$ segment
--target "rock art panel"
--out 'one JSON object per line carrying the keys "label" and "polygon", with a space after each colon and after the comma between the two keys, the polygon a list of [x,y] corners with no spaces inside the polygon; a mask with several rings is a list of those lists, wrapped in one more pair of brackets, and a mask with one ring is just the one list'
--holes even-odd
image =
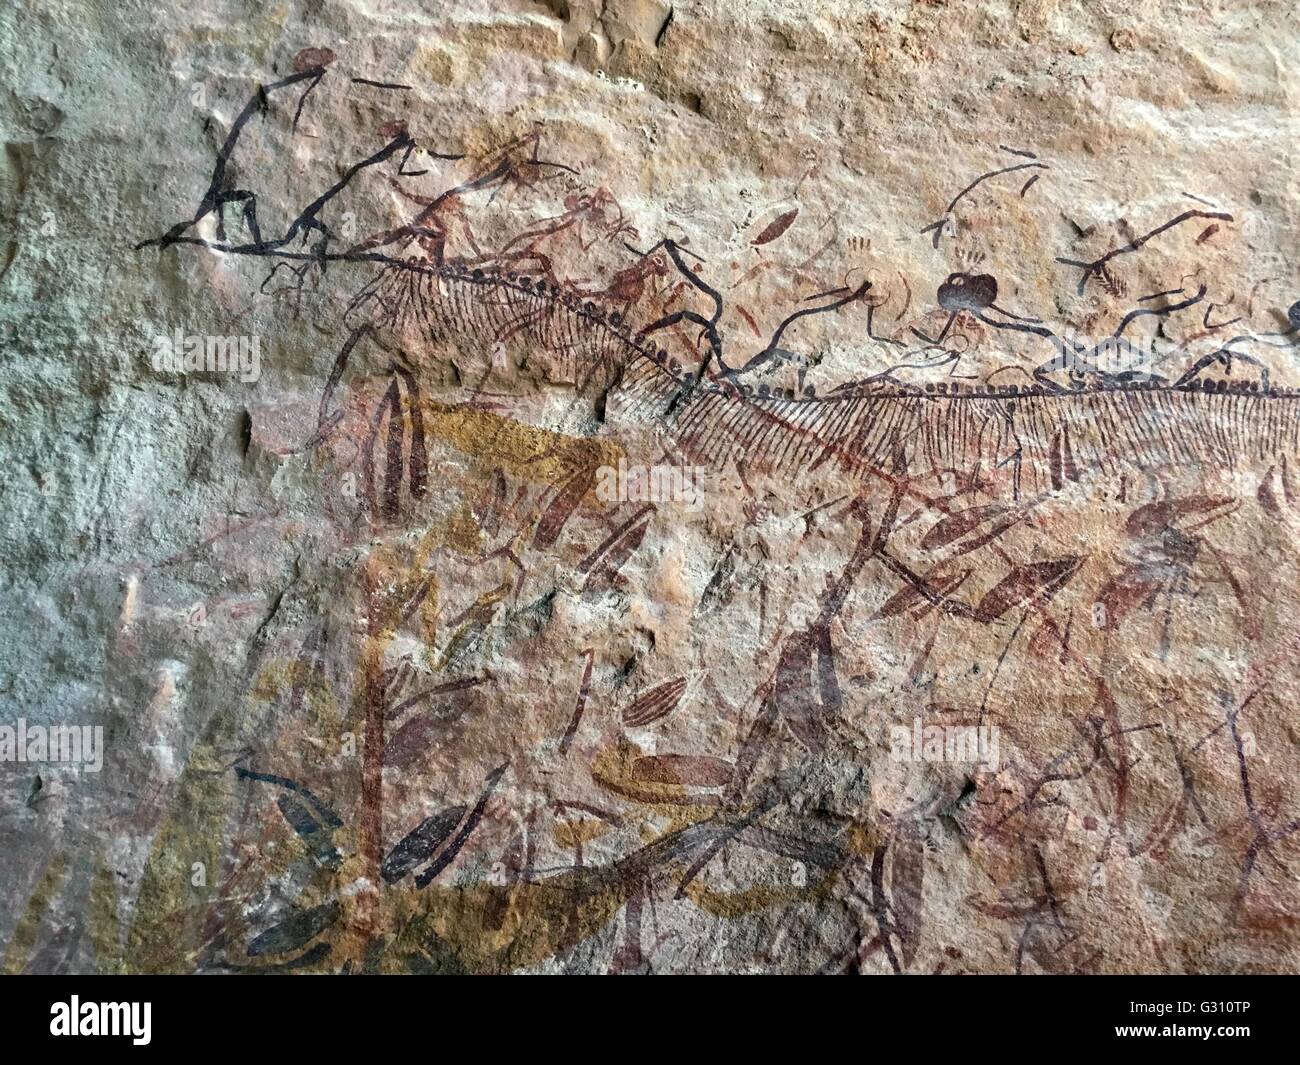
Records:
{"label": "rock art panel", "polygon": [[9,972],[346,973],[1192,973],[1296,971],[1300,807],[1294,700],[1300,516],[1300,290],[1295,179],[1286,163],[1298,126],[1294,11],[1189,15],[1164,6],[708,3],[483,3],[385,16],[347,3],[238,20],[205,8],[99,26],[77,61],[62,16],[24,9],[5,32],[47,48],[44,72],[7,57],[4,302],[6,497],[0,760],[7,851],[1,933]]}

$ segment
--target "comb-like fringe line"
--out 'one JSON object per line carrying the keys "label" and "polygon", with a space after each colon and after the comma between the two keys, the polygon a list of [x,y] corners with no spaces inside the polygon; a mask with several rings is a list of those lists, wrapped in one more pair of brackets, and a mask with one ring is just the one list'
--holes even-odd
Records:
{"label": "comb-like fringe line", "polygon": [[817,398],[746,394],[727,384],[695,381],[615,315],[590,302],[526,277],[408,263],[391,267],[354,297],[348,315],[365,313],[374,324],[416,329],[423,342],[488,345],[515,337],[563,356],[565,368],[581,391],[609,391],[624,416],[664,420],[685,453],[702,464],[720,464],[742,455],[748,465],[791,474],[832,461],[848,475],[862,475],[871,467],[892,462],[899,449],[910,467],[919,462],[936,470],[1013,466],[1019,491],[1043,491],[1092,471],[1112,473],[1121,468],[1211,463],[1231,469],[1300,450],[1300,392],[1228,391],[1146,386],[1059,392],[1036,390],[852,392]]}

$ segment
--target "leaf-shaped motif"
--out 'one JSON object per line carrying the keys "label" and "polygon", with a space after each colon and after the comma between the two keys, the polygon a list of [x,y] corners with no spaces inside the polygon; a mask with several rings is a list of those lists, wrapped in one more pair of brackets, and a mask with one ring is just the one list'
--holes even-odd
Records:
{"label": "leaf-shaped motif", "polygon": [[310,909],[294,911],[291,915],[255,937],[248,945],[247,952],[249,956],[259,956],[269,954],[282,954],[299,949],[335,922],[339,916],[340,908],[338,901],[332,901]]}
{"label": "leaf-shaped motif", "polygon": [[730,762],[714,757],[677,754],[639,757],[633,765],[630,775],[635,780],[655,783],[685,785],[709,788],[725,786],[731,779],[734,768]]}
{"label": "leaf-shaped motif", "polygon": [[912,963],[920,937],[925,857],[924,834],[917,825],[909,823],[896,837],[893,844],[890,883],[890,893],[895,925],[901,945],[901,955],[904,967]]}
{"label": "leaf-shaped motif", "polygon": [[643,727],[667,715],[675,709],[686,689],[686,678],[679,677],[656,686],[640,696],[623,711],[622,718],[625,725],[629,727]]}
{"label": "leaf-shaped motif", "polygon": [[1040,594],[1050,595],[1066,583],[1078,568],[1082,560],[1080,556],[1068,556],[1061,559],[1018,565],[983,597],[976,609],[976,614],[979,619],[986,622],[998,619],[1009,610]]}
{"label": "leaf-shaped motif", "polygon": [[298,836],[304,840],[313,850],[315,858],[323,865],[333,868],[341,862],[341,855],[330,839],[330,832],[326,830],[308,808],[290,795],[281,795],[277,800],[277,805],[282,814]]}
{"label": "leaf-shaped motif", "polygon": [[1126,530],[1130,537],[1137,538],[1156,534],[1173,525],[1182,517],[1198,515],[1233,504],[1234,499],[1221,497],[1190,496],[1182,499],[1156,502],[1138,507],[1129,517],[1126,524]]}
{"label": "leaf-shaped motif", "polygon": [[316,819],[306,807],[288,795],[282,795],[277,800],[277,805],[286,820],[298,835],[302,837],[312,836],[320,832],[322,827]]}
{"label": "leaf-shaped motif", "polygon": [[921,547],[926,550],[932,550],[948,546],[984,526],[989,526],[985,536],[979,538],[975,544],[968,546],[967,551],[985,543],[999,535],[1020,520],[1020,514],[1000,504],[988,504],[969,508],[946,516],[929,529],[921,541]]}
{"label": "leaf-shaped motif", "polygon": [[384,760],[385,764],[400,768],[404,768],[413,762],[425,751],[429,748],[438,729],[444,723],[436,712],[417,715],[400,727],[385,744]]}
{"label": "leaf-shaped motif", "polygon": [[427,818],[395,845],[383,862],[381,876],[387,884],[399,881],[418,865],[435,853],[450,836],[464,817],[468,808],[462,805],[447,807]]}
{"label": "leaf-shaped motif", "polygon": [[465,818],[456,834],[446,846],[441,849],[434,859],[415,879],[416,886],[422,888],[428,885],[446,868],[453,862],[478,825],[487,807],[488,801],[508,768],[507,762],[489,773],[484,783],[483,790],[477,803]]}
{"label": "leaf-shaped motif", "polygon": [[771,242],[783,235],[796,219],[799,212],[798,208],[793,208],[780,215],[765,227],[755,239],[751,242],[751,246],[760,246]]}
{"label": "leaf-shaped motif", "polygon": [[533,540],[533,547],[545,549],[553,546],[564,526],[595,483],[595,467],[584,467],[571,476],[560,488],[539,521]]}
{"label": "leaf-shaped motif", "polygon": [[819,672],[814,666],[814,653],[819,650],[818,633],[811,628],[791,634],[783,647],[774,679],[773,693],[782,719],[800,741],[813,751],[821,750],[824,738],[824,711]]}
{"label": "leaf-shaped motif", "polygon": [[[924,591],[916,585],[908,583],[886,601],[875,614],[875,618],[888,618],[902,614],[914,606],[923,606],[932,608],[933,604]],[[966,569],[955,574],[927,578],[924,583],[934,597],[946,597],[963,584],[973,571]]]}

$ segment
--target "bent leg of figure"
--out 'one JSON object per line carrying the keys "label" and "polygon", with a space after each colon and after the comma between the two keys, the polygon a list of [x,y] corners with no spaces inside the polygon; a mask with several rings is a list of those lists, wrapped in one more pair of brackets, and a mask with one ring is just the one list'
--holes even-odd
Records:
{"label": "bent leg of figure", "polygon": [[1205,296],[1207,289],[1205,285],[1200,285],[1196,295],[1174,304],[1161,308],[1137,308],[1127,314],[1112,335],[1118,338],[1132,322],[1141,317],[1150,316],[1165,317],[1178,311],[1192,306],[1200,302]]}
{"label": "bent leg of figure", "polygon": [[238,190],[222,195],[222,206],[218,208],[218,216],[217,231],[219,239],[225,240],[223,207],[225,203],[242,202],[242,213],[245,225],[251,236],[253,243],[259,245],[263,243],[256,215],[256,194],[246,190]]}
{"label": "bent leg of figure", "polygon": [[906,347],[906,343],[893,338],[878,336],[873,332],[874,317],[876,305],[868,302],[867,321],[867,334],[869,338],[881,342],[891,344],[902,347]]}
{"label": "bent leg of figure", "polygon": [[911,328],[912,333],[922,340],[929,344],[936,345],[941,343],[946,337],[956,319],[958,312],[951,312],[949,318],[937,338],[932,338],[915,327]]}
{"label": "bent leg of figure", "polygon": [[701,326],[702,332],[709,342],[709,352],[699,370],[699,374],[701,378],[706,374],[711,363],[716,360],[723,374],[731,374],[735,372],[725,365],[722,358],[720,338],[712,321],[693,311],[678,311],[664,317],[640,330],[638,337],[645,337],[663,329],[670,328],[685,320]]}

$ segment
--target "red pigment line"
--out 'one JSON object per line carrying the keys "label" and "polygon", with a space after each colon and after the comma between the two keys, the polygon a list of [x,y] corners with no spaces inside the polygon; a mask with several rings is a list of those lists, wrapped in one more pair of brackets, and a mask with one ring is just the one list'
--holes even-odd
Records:
{"label": "red pigment line", "polygon": [[559,753],[566,754],[579,726],[585,707],[588,696],[594,661],[594,648],[588,648],[581,653],[587,658],[573,716],[559,746]]}

